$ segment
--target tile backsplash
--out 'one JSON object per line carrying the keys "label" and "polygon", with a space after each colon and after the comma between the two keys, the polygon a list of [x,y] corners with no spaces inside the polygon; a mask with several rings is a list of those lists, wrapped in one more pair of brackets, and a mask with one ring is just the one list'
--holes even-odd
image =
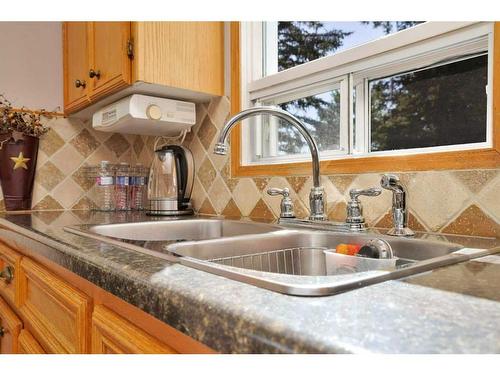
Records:
{"label": "tile backsplash", "polygon": [[[300,217],[308,217],[308,196],[313,181],[310,175],[304,176],[244,178],[232,178],[230,174],[230,156],[219,156],[212,153],[218,132],[229,115],[230,104],[227,98],[218,98],[205,105],[197,106],[198,118],[197,124],[183,144],[193,151],[196,167],[196,174],[193,196],[194,207],[198,212],[206,214],[219,214],[231,217],[248,217],[265,220],[278,217],[280,209],[280,197],[271,197],[265,191],[270,187],[288,187],[295,204],[296,215]],[[500,237],[500,169],[400,172],[395,171],[407,185],[409,191],[410,225],[413,229],[437,232]],[[379,186],[381,173],[365,173],[363,174],[341,174],[322,176],[322,185],[326,188],[328,215],[331,220],[343,221],[345,217],[346,205],[349,190],[353,188],[363,188]],[[370,226],[391,227],[390,209],[392,196],[390,192],[384,190],[380,197],[362,197],[364,214]]]}
{"label": "tile backsplash", "polygon": [[[308,216],[308,195],[312,182],[310,176],[242,178],[232,178],[230,174],[230,156],[219,156],[212,153],[218,132],[229,115],[230,103],[226,97],[214,99],[210,103],[197,105],[197,122],[184,141],[184,145],[191,149],[195,160],[195,181],[192,198],[195,210],[203,214],[222,215],[229,217],[249,217],[259,220],[273,219],[279,215],[280,198],[267,196],[266,191],[269,187],[289,187],[298,217]],[[153,153],[154,137],[127,135],[94,131],[89,124],[75,119],[57,119],[50,122],[52,130],[41,139],[33,197],[33,210],[86,209],[90,204],[88,193],[90,186],[83,176],[82,167],[87,164],[95,164],[102,160],[150,165]],[[403,172],[398,173],[409,189],[410,226],[418,230],[500,237],[500,169]],[[380,173],[322,175],[322,182],[327,194],[329,219],[344,221],[349,189],[379,186]],[[385,190],[380,197],[362,197],[365,217],[370,225],[388,227],[391,223],[390,212],[391,194]],[[3,200],[0,194],[0,210],[4,209]]]}
{"label": "tile backsplash", "polygon": [[[142,137],[133,135],[125,135],[95,131],[92,129],[91,125],[76,119],[59,118],[46,121],[51,130],[41,138],[40,142],[32,201],[32,209],[37,210],[84,209],[90,208],[90,202],[88,194],[92,184],[83,175],[83,166],[95,164],[102,160],[108,160],[114,163],[121,162],[135,163],[139,162],[140,156],[146,147],[153,147],[153,137],[144,137],[152,143],[147,145]],[[5,209],[3,198],[0,191],[0,211]],[[147,158],[151,156],[151,152],[144,152]],[[149,166],[150,159],[146,159],[144,163]]]}

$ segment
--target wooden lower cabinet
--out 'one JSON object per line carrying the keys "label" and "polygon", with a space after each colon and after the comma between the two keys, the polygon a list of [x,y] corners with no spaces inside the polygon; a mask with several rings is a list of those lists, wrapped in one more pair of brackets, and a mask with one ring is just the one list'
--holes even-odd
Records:
{"label": "wooden lower cabinet", "polygon": [[14,312],[5,301],[0,296],[0,353],[5,354],[12,354],[18,352],[18,342],[19,334],[21,330],[22,326],[22,322],[17,316]]}
{"label": "wooden lower cabinet", "polygon": [[52,353],[68,353],[75,354],[89,352],[89,330],[91,303],[88,297],[35,262],[28,258],[24,257],[21,262],[19,301],[19,307],[22,317],[28,321],[32,332],[47,352]]}
{"label": "wooden lower cabinet", "polygon": [[36,340],[30,333],[30,332],[24,329],[19,333],[18,348],[18,354],[46,354],[46,352]]}
{"label": "wooden lower cabinet", "polygon": [[18,289],[19,279],[17,276],[20,267],[21,255],[16,252],[0,241],[0,294],[11,304],[17,303],[18,299]]}
{"label": "wooden lower cabinet", "polygon": [[167,354],[172,354],[177,353],[174,349],[162,343],[128,321],[103,306],[95,306],[92,318],[92,353],[97,354],[148,354],[152,353]]}
{"label": "wooden lower cabinet", "polygon": [[12,266],[14,276],[8,284],[0,279],[0,339],[0,353],[41,354],[45,353],[64,354],[90,353],[101,354],[109,353],[132,354],[156,353],[161,354],[188,353],[214,353],[209,348],[120,299],[108,293],[87,281],[66,270],[47,262],[42,258],[31,259],[32,253],[27,250],[28,256],[0,241],[0,266]]}

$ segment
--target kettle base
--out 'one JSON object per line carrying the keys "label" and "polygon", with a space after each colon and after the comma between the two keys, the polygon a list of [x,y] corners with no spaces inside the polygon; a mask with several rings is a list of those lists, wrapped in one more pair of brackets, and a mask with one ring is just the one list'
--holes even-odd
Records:
{"label": "kettle base", "polygon": [[146,215],[153,216],[179,216],[190,215],[194,215],[194,211],[190,208],[191,209],[179,210],[150,210],[146,212]]}

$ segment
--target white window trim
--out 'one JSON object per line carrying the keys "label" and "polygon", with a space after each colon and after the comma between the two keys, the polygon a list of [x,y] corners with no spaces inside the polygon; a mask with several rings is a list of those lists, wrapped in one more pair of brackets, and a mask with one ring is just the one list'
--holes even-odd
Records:
{"label": "white window trim", "polygon": [[[452,56],[477,52],[486,48],[489,52],[488,69],[487,141],[479,143],[404,150],[368,152],[369,128],[363,124],[369,117],[369,109],[367,105],[356,109],[356,148],[354,148],[354,138],[353,113],[349,106],[352,100],[345,100],[341,103],[342,109],[341,129],[348,132],[340,142],[347,140],[349,155],[333,151],[321,152],[320,159],[331,159],[426,153],[485,148],[492,147],[492,130],[493,22],[428,22],[414,27],[314,61],[274,74],[262,77],[271,61],[263,62],[263,43],[270,40],[264,37],[263,22],[242,22],[241,26],[242,96],[242,108],[248,108],[259,102],[277,100],[289,97],[295,98],[302,93],[319,93],[316,89],[335,82],[342,82],[341,102],[343,97],[350,99],[356,86],[356,94],[361,100],[368,92],[368,79],[378,78],[432,64]],[[256,137],[250,132],[258,131],[249,126],[242,126],[242,139],[253,141],[242,142],[242,165],[290,163],[311,159],[309,155],[294,155],[290,156],[254,159],[252,153],[256,148],[252,143]]]}

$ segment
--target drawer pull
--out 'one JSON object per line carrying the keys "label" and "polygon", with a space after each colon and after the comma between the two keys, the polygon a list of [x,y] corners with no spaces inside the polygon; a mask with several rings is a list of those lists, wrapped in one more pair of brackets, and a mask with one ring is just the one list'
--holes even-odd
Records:
{"label": "drawer pull", "polygon": [[4,327],[0,327],[0,338],[4,336],[7,331]]}
{"label": "drawer pull", "polygon": [[89,73],[89,77],[92,78],[96,77],[94,78],[100,79],[101,75],[100,70],[95,71],[94,69],[90,69]]}
{"label": "drawer pull", "polygon": [[78,78],[75,82],[75,86],[76,88],[80,88],[80,87],[84,88],[86,87],[86,83],[85,80],[78,80]]}
{"label": "drawer pull", "polygon": [[1,271],[0,272],[0,279],[4,280],[4,282],[8,284],[13,280],[14,276],[14,268],[8,265]]}

